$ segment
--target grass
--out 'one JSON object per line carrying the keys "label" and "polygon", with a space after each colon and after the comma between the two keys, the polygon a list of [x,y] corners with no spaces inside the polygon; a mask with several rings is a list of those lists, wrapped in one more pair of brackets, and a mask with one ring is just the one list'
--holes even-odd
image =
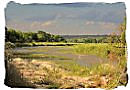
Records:
{"label": "grass", "polygon": [[68,72],[68,75],[77,76],[87,76],[89,74],[88,69],[87,67],[83,66],[80,65],[75,62],[74,60],[68,61],[54,60],[56,61],[52,61],[56,63],[54,64],[57,64],[59,68],[60,68]]}
{"label": "grass", "polygon": [[[32,52],[44,52],[48,51],[53,48],[55,48],[56,47],[51,47],[42,49],[42,47],[36,48],[29,48],[27,49],[31,52],[28,53],[18,52],[14,53],[14,57],[19,57],[32,60],[35,59],[42,59],[43,63],[45,60],[46,62],[50,59],[54,67],[55,66],[52,70],[50,70],[47,68],[43,68],[44,71],[46,71],[46,76],[43,80],[37,81],[42,84],[46,84],[49,86],[46,88],[60,88],[61,84],[60,80],[61,80],[62,75],[70,76],[73,77],[77,76],[82,78],[87,77],[93,77],[89,79],[91,80],[90,81],[101,83],[103,82],[101,79],[101,78],[105,78],[105,80],[104,82],[107,82],[107,85],[103,84],[104,85],[96,85],[96,87],[107,88],[114,88],[120,85],[124,85],[128,82],[126,80],[122,80],[122,74],[126,73],[125,70],[127,62],[126,57],[126,49],[124,48],[118,47],[118,44],[97,44],[92,43],[94,44],[82,44],[76,45],[69,47],[71,49],[63,50],[65,49],[58,50],[62,53],[69,53],[82,54],[95,55],[105,58],[111,59],[111,57],[114,58],[113,56],[116,56],[116,61],[118,58],[118,64],[116,65],[110,64],[112,63],[102,64],[95,64],[90,67],[84,66],[82,66],[76,63],[75,60],[70,59],[63,56],[50,55],[44,54],[33,54]],[[68,48],[68,46],[64,46],[63,48]],[[51,60],[52,59],[56,59],[55,60]],[[57,44],[58,43],[53,43],[55,44]],[[52,43],[48,43],[51,44],[53,44]],[[123,84],[120,83],[124,82],[123,83]],[[59,69],[54,69],[57,68]],[[62,71],[64,72],[61,72]]]}
{"label": "grass", "polygon": [[[122,68],[121,70],[118,66],[114,66],[110,64],[92,65],[94,66],[90,67],[81,66],[75,63],[74,61],[68,62],[55,61],[56,64],[60,66],[57,68],[60,68],[66,71],[67,71],[67,75],[74,76],[85,77],[89,77],[93,76],[94,77],[90,79],[93,81],[97,81],[96,82],[100,80],[101,77],[105,77],[106,79],[107,85],[101,86],[103,88],[114,88],[120,85],[126,85],[127,83],[127,77],[125,76],[126,79],[123,82],[122,80],[122,76],[120,75],[124,74],[122,72]],[[102,82],[101,80],[100,84]],[[126,75],[125,73],[124,75]]]}
{"label": "grass", "polygon": [[56,89],[60,87],[60,83],[58,83],[58,80],[60,80],[62,76],[62,75],[63,74],[59,73],[59,70],[55,68],[54,68],[51,70],[45,67],[43,69],[46,73],[46,74],[45,78],[38,82],[39,83],[43,84],[48,85],[47,88],[50,89]]}
{"label": "grass", "polygon": [[47,60],[72,60],[72,58],[70,58],[62,56],[51,55],[45,54],[38,54],[24,53],[14,53],[13,57],[16,58],[20,57],[18,58],[20,58],[32,60],[34,59]]}
{"label": "grass", "polygon": [[[66,62],[64,61],[65,62],[59,61],[55,61],[55,62],[58,66],[58,68],[62,68],[60,69],[67,71],[67,74],[65,75],[74,76],[85,77],[89,77],[94,76],[90,79],[93,81],[100,81],[100,78],[105,77],[106,79],[107,85],[101,86],[103,88],[114,88],[120,85],[126,85],[127,83],[128,82],[124,80],[123,82],[122,79],[122,75],[121,77],[122,71],[118,66],[114,66],[110,64],[100,64],[94,65],[91,67],[89,67],[81,66],[77,64],[73,61]],[[103,81],[99,82],[100,83]],[[125,84],[120,84],[123,83]]]}
{"label": "grass", "polygon": [[117,66],[111,65],[111,63],[106,66],[98,65],[97,66],[95,65],[92,67],[91,67],[89,71],[90,71],[90,74],[100,75],[100,76],[108,75],[114,80],[110,80],[108,84],[107,88],[111,88],[116,87],[119,85],[120,85],[120,83],[124,82],[123,86],[124,85],[126,85],[127,81],[122,81],[122,74],[124,74],[127,79],[126,74],[126,70],[125,72],[127,64],[126,52],[126,48],[117,45],[120,45],[118,44],[83,44],[81,45],[75,45],[73,48],[74,52],[78,54],[86,54],[95,55],[99,56],[103,58],[107,58],[107,59],[111,61],[109,62],[117,61]]}
{"label": "grass", "polygon": [[18,47],[25,47],[38,46],[70,46],[79,44],[83,44],[81,43],[71,43],[57,42],[32,42],[28,43],[16,43],[14,44]]}
{"label": "grass", "polygon": [[[118,49],[117,44],[81,44],[83,45],[75,45],[73,48],[74,52],[78,54],[89,54],[87,55],[91,54],[89,55],[95,55],[99,56],[103,58],[107,58],[109,60],[113,62],[113,61],[117,61],[118,65],[120,68],[121,69],[126,68],[127,59],[126,56],[127,56],[126,52],[126,48],[119,48]],[[116,45],[116,47],[114,46]]]}
{"label": "grass", "polygon": [[114,53],[118,56],[122,56],[125,55],[125,48],[118,48],[114,47],[114,44],[112,45],[105,43],[107,44],[103,44],[102,43],[98,44],[89,44],[75,45],[73,48],[74,52],[80,54],[86,54],[95,55],[99,56],[103,58],[107,58],[108,56],[108,52],[110,52]]}

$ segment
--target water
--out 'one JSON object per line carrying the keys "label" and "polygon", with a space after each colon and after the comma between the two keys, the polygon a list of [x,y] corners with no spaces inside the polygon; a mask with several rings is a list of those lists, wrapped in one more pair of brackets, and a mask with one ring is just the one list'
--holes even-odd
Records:
{"label": "water", "polygon": [[[13,51],[23,53],[38,54],[44,54],[56,57],[58,58],[53,58],[49,59],[51,58],[46,58],[46,60],[58,60],[62,59],[57,57],[62,57],[63,57],[65,58],[61,60],[75,60],[76,62],[77,63],[84,66],[90,66],[96,64],[100,64],[105,63],[109,60],[101,58],[95,55],[89,55],[77,54],[73,52],[71,52],[72,50],[73,49],[68,46],[59,46],[61,47],[55,46],[38,46],[36,47],[31,47],[17,48]],[[41,58],[39,59],[44,59],[42,58]]]}

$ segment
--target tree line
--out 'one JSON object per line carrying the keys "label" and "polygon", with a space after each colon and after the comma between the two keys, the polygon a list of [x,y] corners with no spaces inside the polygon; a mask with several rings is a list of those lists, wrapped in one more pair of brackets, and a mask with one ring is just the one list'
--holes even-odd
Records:
{"label": "tree line", "polygon": [[[47,33],[43,31],[39,31],[35,33],[36,32],[24,32],[12,29],[5,28],[6,33],[5,40],[6,42],[19,43],[34,42],[63,42],[78,43],[120,43],[121,41],[121,36],[113,34],[110,35],[105,37],[88,38],[79,38],[65,39],[61,36],[59,35],[55,35]],[[124,40],[124,36],[123,34],[123,38]],[[123,33],[124,35],[124,32]]]}
{"label": "tree line", "polygon": [[66,39],[67,42],[80,43],[120,43],[121,41],[120,40],[120,36],[118,35],[110,35],[108,36],[102,37],[88,38],[76,38],[70,39]]}
{"label": "tree line", "polygon": [[65,39],[59,35],[55,35],[48,33],[47,33],[43,31],[39,31],[35,33],[36,32],[24,32],[12,29],[7,29],[9,28],[5,27],[5,41],[8,42],[16,43],[17,42],[21,43],[30,42],[58,42],[65,41]]}

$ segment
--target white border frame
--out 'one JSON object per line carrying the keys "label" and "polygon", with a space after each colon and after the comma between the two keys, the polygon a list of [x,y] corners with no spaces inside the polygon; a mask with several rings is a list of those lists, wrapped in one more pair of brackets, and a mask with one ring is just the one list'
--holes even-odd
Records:
{"label": "white border frame", "polygon": [[[0,68],[0,90],[10,89],[14,90],[12,89],[17,89],[28,90],[31,88],[14,88],[6,87],[8,86],[4,85],[5,73],[4,58],[4,44],[5,28],[5,16],[4,9],[6,6],[8,2],[13,1],[17,3],[25,4],[36,3],[47,3],[45,4],[50,3],[65,3],[80,2],[101,2],[110,3],[121,2],[125,2],[126,6],[127,23],[127,29],[126,33],[127,47],[129,48],[127,48],[130,52],[130,40],[129,42],[130,36],[130,17],[129,19],[130,15],[130,0],[85,0],[87,1],[83,0],[0,0],[0,65],[1,63]],[[128,90],[130,88],[130,84],[129,82],[130,80],[128,80],[128,83],[126,87],[122,86],[120,86],[117,88],[114,89],[118,90]],[[129,59],[130,57],[130,53],[128,53],[128,59],[127,66],[128,70],[127,71],[129,76],[130,74],[130,67],[129,69],[130,63]],[[93,88],[90,89],[93,90],[92,89],[97,90],[97,88],[93,89],[95,88]],[[84,89],[85,89],[87,88],[83,88]],[[87,89],[89,89],[90,90],[88,87]],[[100,88],[99,90],[101,90]]]}

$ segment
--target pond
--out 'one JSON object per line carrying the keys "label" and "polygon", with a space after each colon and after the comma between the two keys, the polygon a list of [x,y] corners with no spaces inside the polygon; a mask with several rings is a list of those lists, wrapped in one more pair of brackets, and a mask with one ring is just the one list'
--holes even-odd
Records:
{"label": "pond", "polygon": [[[45,60],[59,60],[68,61],[66,60],[70,61],[70,60],[74,61],[79,64],[85,66],[89,66],[97,64],[107,63],[108,60],[106,59],[104,59],[94,55],[88,55],[80,54],[76,54],[73,49],[72,46],[37,46],[33,47],[29,47],[15,48],[14,51],[16,53],[21,53],[25,54],[28,53],[32,55],[38,56],[42,56],[40,57],[42,58],[38,58],[36,59]],[[46,57],[42,57],[43,56],[48,56]]]}

